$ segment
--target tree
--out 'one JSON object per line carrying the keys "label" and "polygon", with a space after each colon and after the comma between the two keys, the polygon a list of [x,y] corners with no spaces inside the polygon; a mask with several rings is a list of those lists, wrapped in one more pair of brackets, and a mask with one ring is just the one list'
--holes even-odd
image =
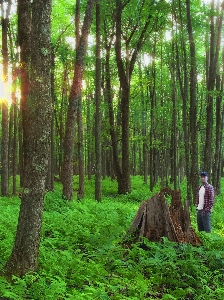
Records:
{"label": "tree", "polygon": [[101,18],[100,7],[101,5],[100,0],[98,0],[96,4],[96,87],[95,100],[96,104],[95,117],[95,153],[96,157],[95,178],[95,199],[99,201],[100,201],[102,196],[101,177],[101,157],[102,159],[101,152],[101,65],[100,52],[101,54],[100,47],[100,40],[101,42],[100,35],[100,22]]}
{"label": "tree", "polygon": [[[28,271],[36,271],[38,266],[38,256],[40,240],[40,233],[42,222],[42,217],[45,189],[50,149],[50,139],[52,111],[51,84],[51,76],[50,72],[51,62],[50,24],[51,4],[51,0],[34,0],[31,7],[28,1],[26,3],[26,10],[19,12],[29,16],[27,20],[31,20],[30,27],[30,64],[26,65],[29,76],[29,90],[26,103],[23,103],[23,108],[27,111],[23,125],[24,135],[24,180],[22,197],[16,236],[12,253],[5,267],[5,271],[8,276],[14,275],[21,276],[25,275]],[[24,0],[19,0],[19,6]],[[21,22],[24,18],[18,18]]]}
{"label": "tree", "polygon": [[17,9],[18,13],[18,43],[20,47],[20,74],[21,86],[20,90],[21,90],[20,114],[20,119],[19,142],[19,159],[20,165],[19,163],[20,169],[20,185],[23,186],[24,172],[24,163],[25,155],[23,149],[26,148],[25,141],[23,138],[23,130],[26,126],[26,116],[27,110],[26,110],[29,93],[29,67],[30,59],[31,25],[31,5],[30,0],[26,0],[22,1],[18,1],[18,5]]}
{"label": "tree", "polygon": [[[204,167],[209,173],[211,177],[213,176],[212,163],[213,156],[211,155],[213,146],[213,140],[214,112],[213,114],[214,106],[214,92],[216,88],[216,81],[218,73],[219,55],[221,40],[223,21],[224,2],[223,1],[221,14],[215,18],[215,4],[213,0],[211,2],[210,34],[210,41],[209,45],[210,49],[207,49],[207,53],[206,58],[207,58],[206,65],[206,85],[207,89],[206,100],[206,134],[204,152]],[[214,179],[217,181],[217,170],[213,170],[216,174]],[[217,14],[219,14],[219,7],[217,7]],[[219,149],[216,148],[216,153]],[[216,24],[214,23],[216,18]],[[217,101],[221,101],[218,98]],[[216,108],[219,109],[219,107]]]}
{"label": "tree", "polygon": [[[82,96],[81,93],[77,99],[77,114],[78,134],[78,143],[77,141],[78,147],[78,166],[79,182],[79,186],[77,195],[79,199],[83,198],[84,194],[84,180],[85,176],[84,163],[84,155],[83,134],[83,129],[82,110],[83,112],[82,105]],[[75,25],[76,35],[76,52],[79,46],[80,34],[80,0],[77,1],[76,2],[76,14],[75,21],[76,27]]]}
{"label": "tree", "polygon": [[[8,114],[8,99],[3,99],[2,106],[2,134],[1,153],[2,151],[1,160],[2,167],[1,180],[1,193],[3,196],[7,196],[9,192],[9,145],[8,147],[9,141],[9,136],[8,129],[9,125]],[[1,12],[2,34],[2,45],[3,67],[3,78],[4,86],[7,87],[8,77],[8,33],[9,19],[9,15],[11,7],[11,1],[8,1],[7,7],[5,10],[2,1],[1,4]]]}
{"label": "tree", "polygon": [[[118,191],[121,195],[131,191],[130,172],[130,161],[129,157],[130,153],[129,137],[130,107],[130,87],[131,79],[138,54],[142,48],[149,33],[149,29],[150,23],[152,27],[157,21],[157,17],[153,18],[153,12],[157,9],[154,7],[155,1],[150,2],[150,9],[147,8],[147,14],[144,15],[147,3],[147,1],[142,1],[138,2],[137,18],[133,19],[128,16],[126,21],[125,18],[124,12],[127,8],[130,1],[126,1],[116,0],[116,8],[115,17],[116,15],[115,34],[116,38],[115,47],[116,60],[121,91],[121,108],[122,146],[122,176],[118,177]],[[123,60],[123,50],[125,53],[125,57]],[[122,16],[125,21],[122,24]],[[158,5],[161,3],[165,6],[161,0]],[[130,23],[130,31],[129,26],[126,25]],[[145,21],[139,22],[140,19]],[[122,47],[123,43],[125,47]]]}
{"label": "tree", "polygon": [[64,149],[63,172],[62,174],[63,192],[64,197],[69,200],[72,200],[73,192],[73,161],[74,141],[75,123],[78,111],[82,108],[79,107],[82,90],[82,83],[84,68],[84,61],[86,53],[88,36],[92,20],[94,6],[95,4],[95,0],[88,0],[85,13],[81,34],[78,45],[76,51],[76,58],[74,70],[74,75],[70,94],[69,99],[69,104],[67,112],[66,128],[65,130]]}
{"label": "tree", "polygon": [[195,201],[197,187],[198,183],[198,140],[197,117],[197,77],[196,60],[195,45],[193,32],[191,18],[190,0],[186,1],[187,24],[187,29],[189,38],[190,58],[190,116],[190,127],[191,149],[191,175],[193,195]]}
{"label": "tree", "polygon": [[[182,99],[183,117],[182,123],[184,140],[187,141],[189,140],[189,112],[187,108],[188,106],[188,85],[189,79],[188,81],[187,62],[187,50],[185,46],[184,26],[183,19],[182,9],[180,0],[178,0],[178,5],[180,24],[180,29],[181,34],[180,41],[180,48],[176,42],[176,48],[177,76],[180,88],[180,95]],[[187,200],[190,205],[191,202],[192,189],[191,186],[191,173],[190,150],[189,142],[185,142],[184,145],[185,167],[185,171],[187,182]],[[182,61],[182,66],[180,65]]]}

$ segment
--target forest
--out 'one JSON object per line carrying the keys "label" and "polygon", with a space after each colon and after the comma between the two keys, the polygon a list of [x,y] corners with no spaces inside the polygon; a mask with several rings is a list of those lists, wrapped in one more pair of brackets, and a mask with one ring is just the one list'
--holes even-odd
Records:
{"label": "forest", "polygon": [[[0,234],[0,299],[78,299],[122,299],[224,299],[224,214],[223,178],[224,174],[223,130],[224,126],[224,1],[216,0],[83,0],[0,0],[1,5],[0,108],[1,129],[0,134],[0,203],[1,211]],[[161,235],[159,243],[143,237],[136,241],[124,239],[142,202],[152,197],[165,188],[180,192],[183,207],[187,207],[192,228],[201,242],[197,245],[172,241]],[[215,203],[212,212],[212,232],[208,234],[197,230],[195,201],[201,171],[206,171],[215,191]],[[171,199],[167,197],[166,202],[169,206]]]}

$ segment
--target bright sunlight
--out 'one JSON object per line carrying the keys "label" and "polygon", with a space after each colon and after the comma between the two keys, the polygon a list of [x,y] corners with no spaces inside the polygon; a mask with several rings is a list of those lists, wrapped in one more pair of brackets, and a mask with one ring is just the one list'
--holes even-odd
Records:
{"label": "bright sunlight", "polygon": [[2,103],[4,102],[9,104],[7,105],[11,105],[12,101],[11,96],[11,81],[3,78],[3,69],[1,64],[0,66],[0,72],[1,76],[0,83],[0,103]]}

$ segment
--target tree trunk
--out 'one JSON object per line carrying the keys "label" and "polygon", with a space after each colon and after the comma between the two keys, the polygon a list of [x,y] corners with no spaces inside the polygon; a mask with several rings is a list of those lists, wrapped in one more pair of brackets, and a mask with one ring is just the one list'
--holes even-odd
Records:
{"label": "tree trunk", "polygon": [[224,83],[224,49],[223,47],[222,54],[222,63],[223,65],[222,76],[217,75],[216,82],[216,89],[218,92],[216,99],[216,128],[215,151],[212,180],[213,184],[216,194],[220,194],[221,191],[220,188],[222,172],[221,173],[222,161],[222,146],[223,134],[223,130],[220,130],[220,128],[223,128],[224,114],[224,103],[222,106],[222,99]]}
{"label": "tree trunk", "polygon": [[[10,180],[10,178],[12,175],[12,161],[13,147],[12,149],[13,145],[13,107],[11,104],[9,107],[9,112],[8,135],[8,180]],[[12,98],[12,93],[11,96]]]}
{"label": "tree trunk", "polygon": [[26,109],[26,120],[24,130],[24,150],[25,158],[24,167],[25,165],[24,187],[22,195],[20,211],[15,241],[11,256],[5,267],[6,275],[11,277],[11,275],[22,276],[31,271],[37,271],[38,265],[38,256],[40,240],[40,234],[42,222],[42,218],[45,187],[50,149],[50,140],[52,109],[51,86],[51,49],[50,28],[51,0],[35,0],[32,4],[32,12],[31,51],[31,61],[28,69],[30,81],[30,89],[26,104],[22,106]]}
{"label": "tree trunk", "polygon": [[121,35],[122,32],[121,25],[122,5],[120,0],[116,0],[116,41],[115,45],[116,59],[121,89],[121,106],[122,128],[122,177],[117,179],[121,181],[118,184],[118,194],[125,194],[131,191],[130,172],[130,160],[129,155],[130,157],[129,140],[129,129],[130,107],[129,109],[130,101],[130,84],[129,71],[125,72],[123,63],[122,58]]}
{"label": "tree trunk", "polygon": [[172,41],[172,46],[171,61],[170,65],[171,81],[171,97],[173,106],[172,107],[172,122],[171,143],[171,149],[170,153],[171,163],[171,177],[173,185],[174,183],[174,188],[176,191],[177,187],[177,126],[177,122],[176,95],[176,82],[175,69],[176,67],[174,63],[175,59],[175,50],[174,41]]}
{"label": "tree trunk", "polygon": [[142,102],[142,135],[143,139],[142,146],[142,162],[140,159],[141,164],[140,168],[140,172],[141,176],[143,173],[144,183],[145,184],[147,184],[148,176],[148,158],[147,139],[147,105],[146,96],[144,95],[143,78],[142,70],[141,61],[139,61],[138,65],[140,84],[140,90]]}
{"label": "tree trunk", "polygon": [[[1,192],[2,196],[8,196],[9,192],[9,134],[8,129],[9,125],[8,106],[8,99],[3,99],[2,104],[2,122],[1,155]],[[5,97],[8,98],[7,92],[8,74],[8,46],[7,41],[9,21],[9,16],[10,10],[11,2],[10,0],[6,9],[6,13],[2,2],[1,4],[1,11],[2,19],[1,17],[2,33],[2,47],[3,67],[3,83],[5,91]]]}
{"label": "tree trunk", "polygon": [[16,185],[17,167],[17,142],[18,144],[17,137],[18,127],[17,110],[17,105],[18,105],[15,93],[14,92],[12,96],[13,104],[13,133],[14,131],[13,140],[13,160],[12,164],[13,176],[13,194],[16,195],[16,189],[17,183]]}
{"label": "tree trunk", "polygon": [[102,197],[102,193],[101,166],[101,161],[102,157],[101,152],[101,61],[100,57],[101,49],[100,41],[101,43],[100,32],[101,12],[100,8],[101,8],[100,0],[98,0],[96,4],[96,80],[95,105],[96,109],[95,110],[95,153],[96,157],[95,176],[95,200],[100,201]]}
{"label": "tree trunk", "polygon": [[87,174],[88,180],[91,180],[92,176],[91,171],[92,173],[91,155],[92,150],[91,145],[91,140],[92,142],[91,135],[91,120],[90,105],[91,95],[87,95],[86,100],[86,113],[87,133],[86,143],[87,151],[87,164],[86,162],[87,170]]}
{"label": "tree trunk", "polygon": [[[83,136],[83,132],[82,111],[82,97],[81,92],[77,100],[78,104],[77,109],[77,114],[78,134],[78,160],[79,186],[77,196],[78,199],[82,199],[84,195],[84,178],[85,174],[84,165],[84,155]],[[80,36],[80,0],[77,0],[76,3],[75,25],[76,46],[76,52],[79,46]]]}
{"label": "tree trunk", "polygon": [[[188,82],[187,65],[187,58],[184,35],[183,24],[182,10],[181,5],[181,1],[179,0],[178,2],[180,18],[181,34],[181,48],[183,53],[182,56],[182,61],[184,62],[182,67],[181,69],[180,63],[181,59],[180,58],[180,53],[178,45],[176,43],[177,54],[176,52],[177,70],[177,76],[179,83],[180,88],[180,92],[183,104],[183,117],[182,115],[183,123],[183,128],[184,142],[185,140],[184,146],[185,154],[184,152],[185,158],[185,165],[187,184],[187,200],[190,206],[192,204],[192,200],[191,177],[191,171],[190,173],[191,167],[190,152],[189,145],[188,140],[189,142],[189,121],[188,123],[189,116],[187,107],[188,99],[188,86],[189,80]],[[182,79],[182,75],[183,73],[183,77]]]}
{"label": "tree trunk", "polygon": [[[62,90],[61,97],[60,108],[57,109],[55,115],[55,124],[58,136],[58,139],[56,139],[57,143],[57,157],[58,163],[56,164],[60,180],[61,178],[62,180],[62,170],[63,154],[64,134],[64,110],[66,109],[67,101],[68,89],[67,91],[68,81],[68,66],[66,63],[64,66],[62,84]],[[58,98],[54,97],[55,107],[56,105],[57,99]]]}
{"label": "tree trunk", "polygon": [[142,153],[143,161],[143,170],[144,184],[147,184],[148,182],[148,153],[147,136],[146,121],[146,117],[147,111],[144,111],[143,115],[142,117],[144,121],[143,122],[143,127],[142,131],[143,137],[143,155]]}
{"label": "tree trunk", "polygon": [[30,46],[31,24],[31,5],[30,0],[18,0],[18,43],[20,47],[20,68],[21,90],[21,96],[20,109],[21,119],[19,126],[19,151],[20,173],[20,186],[23,187],[24,183],[24,162],[25,158],[24,148],[26,148],[25,142],[23,138],[23,129],[27,126],[26,116],[26,112],[27,102],[29,91],[29,75],[30,53]]}
{"label": "tree trunk", "polygon": [[[162,241],[162,237],[167,237],[171,241],[181,243],[190,243],[193,245],[203,244],[197,236],[194,230],[191,225],[190,216],[187,205],[182,206],[181,197],[180,191],[167,188],[162,190],[151,198],[146,201],[142,202],[126,235],[124,239],[124,243],[131,242],[142,241],[143,236],[144,237],[151,241],[156,242]],[[167,203],[166,196],[171,196],[172,199],[170,204]]]}
{"label": "tree trunk", "polygon": [[196,192],[198,184],[198,175],[199,177],[198,170],[198,137],[197,114],[197,74],[196,63],[195,46],[192,26],[191,19],[190,0],[186,0],[187,22],[187,27],[189,40],[190,54],[190,126],[191,148],[191,182],[194,200],[195,203]]}
{"label": "tree trunk", "polygon": [[68,200],[72,200],[73,192],[73,161],[74,143],[75,123],[78,111],[78,106],[82,91],[82,81],[84,69],[84,61],[86,53],[88,36],[92,20],[94,6],[95,4],[95,0],[88,0],[81,34],[78,46],[76,52],[76,60],[74,70],[74,75],[70,94],[69,99],[69,104],[67,114],[66,126],[64,144],[64,152],[63,171],[62,175],[63,191],[63,196]]}
{"label": "tree trunk", "polygon": [[[150,80],[152,81],[152,84],[150,85],[150,89],[149,93],[151,106],[150,107],[150,191],[152,191],[156,183],[156,168],[155,170],[156,163],[155,148],[154,144],[155,136],[155,118],[156,98],[156,71],[155,62],[153,59],[152,66],[152,72]],[[153,55],[155,55],[156,49],[156,38],[154,38]]]}
{"label": "tree trunk", "polygon": [[[208,66],[206,82],[207,86],[206,105],[206,135],[204,153],[204,169],[209,173],[212,178],[213,174],[212,169],[213,152],[213,127],[214,123],[213,119],[214,119],[213,113],[214,107],[213,102],[214,104],[214,97],[213,93],[215,89],[215,83],[218,64],[218,60],[220,48],[222,32],[223,12],[221,13],[220,17],[217,17],[217,22],[215,25],[214,14],[214,0],[211,0],[211,9],[210,32],[210,49],[208,57],[207,66]],[[224,4],[222,10],[224,10]],[[213,183],[213,178],[212,181]]]}
{"label": "tree trunk", "polygon": [[77,197],[79,200],[83,198],[84,196],[84,181],[85,177],[84,158],[84,154],[83,135],[83,131],[82,112],[82,99],[81,94],[78,100],[77,116],[78,130],[78,158],[79,182],[79,186],[78,190]]}
{"label": "tree trunk", "polygon": [[118,149],[117,134],[115,126],[114,113],[113,106],[112,91],[110,75],[110,53],[112,42],[112,38],[111,38],[108,45],[106,45],[106,49],[105,68],[105,83],[104,96],[108,105],[109,122],[110,126],[110,133],[112,145],[113,166],[110,167],[110,173],[112,178],[113,178],[112,173],[116,172],[115,173],[117,178],[118,186],[118,192],[121,188],[120,185],[122,184],[121,180],[122,176],[120,164],[119,165]]}
{"label": "tree trunk", "polygon": [[[47,177],[46,182],[46,190],[49,191],[53,191],[54,189],[54,176],[55,170],[54,166],[55,162],[54,148],[54,133],[55,135],[54,128],[54,109],[52,110],[51,129],[51,140],[50,155],[49,160]],[[54,99],[54,80],[55,82],[54,70],[55,68],[54,55],[52,50],[51,61],[51,87],[52,105],[53,109],[54,107],[55,102]]]}

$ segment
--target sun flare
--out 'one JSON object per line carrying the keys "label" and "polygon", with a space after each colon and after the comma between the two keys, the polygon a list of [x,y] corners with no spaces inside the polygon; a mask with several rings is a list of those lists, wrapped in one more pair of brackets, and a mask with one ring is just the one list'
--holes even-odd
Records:
{"label": "sun flare", "polygon": [[8,103],[6,104],[11,105],[12,101],[11,94],[11,82],[5,78],[3,77],[2,66],[0,68],[1,75],[0,84],[0,103]]}

